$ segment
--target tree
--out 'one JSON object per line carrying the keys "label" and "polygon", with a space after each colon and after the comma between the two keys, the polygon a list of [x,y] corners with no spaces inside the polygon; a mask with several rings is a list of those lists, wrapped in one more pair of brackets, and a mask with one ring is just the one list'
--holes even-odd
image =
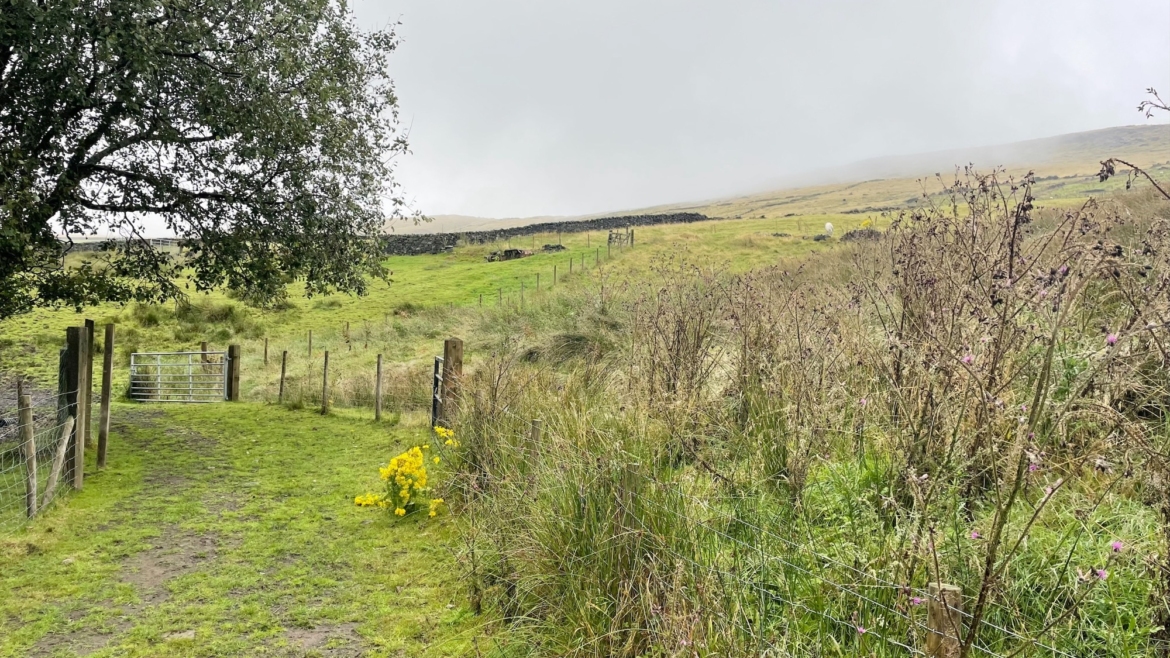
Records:
{"label": "tree", "polygon": [[[223,286],[261,304],[283,298],[289,280],[303,280],[309,294],[339,291],[363,294],[371,276],[384,276],[374,236],[405,208],[393,176],[393,158],[407,149],[397,122],[397,100],[386,67],[397,42],[393,29],[359,32],[343,0],[4,0],[0,18],[0,320],[38,306],[81,305],[104,301],[154,301],[183,297],[183,277],[199,291]],[[74,236],[120,233],[90,262],[63,267]],[[152,247],[142,234],[148,222],[164,225],[187,243],[182,260]]]}

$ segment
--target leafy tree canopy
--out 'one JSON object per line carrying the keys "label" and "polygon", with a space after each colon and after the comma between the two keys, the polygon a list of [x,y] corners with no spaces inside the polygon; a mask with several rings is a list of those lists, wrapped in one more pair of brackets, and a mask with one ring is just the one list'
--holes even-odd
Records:
{"label": "leafy tree canopy", "polygon": [[[222,285],[259,304],[281,299],[290,280],[304,280],[309,294],[336,291],[363,293],[370,275],[384,275],[372,236],[404,209],[393,178],[392,158],[407,147],[397,127],[396,99],[386,66],[397,42],[393,30],[359,32],[343,0],[0,0],[0,319],[40,306],[89,304],[100,301],[157,300],[182,297],[179,268],[189,268],[190,280],[201,291]],[[94,261],[77,267],[62,267],[73,237],[103,234],[127,238],[107,244]],[[188,244],[181,262],[142,238],[145,225],[166,226]]]}

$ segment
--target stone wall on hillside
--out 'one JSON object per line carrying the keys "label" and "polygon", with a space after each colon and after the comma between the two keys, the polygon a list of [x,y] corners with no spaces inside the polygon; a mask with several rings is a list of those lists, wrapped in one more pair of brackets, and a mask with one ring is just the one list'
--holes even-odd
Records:
{"label": "stone wall on hillside", "polygon": [[382,238],[384,252],[390,255],[411,255],[440,253],[461,244],[481,244],[528,235],[559,232],[568,233],[617,229],[629,227],[705,221],[712,219],[700,213],[675,213],[669,214],[621,216],[576,221],[550,222],[494,230],[427,234],[386,235]]}

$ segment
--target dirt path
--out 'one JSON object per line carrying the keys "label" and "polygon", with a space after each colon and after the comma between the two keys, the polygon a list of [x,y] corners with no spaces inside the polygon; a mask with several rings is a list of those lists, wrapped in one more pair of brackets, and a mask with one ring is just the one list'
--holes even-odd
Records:
{"label": "dirt path", "polygon": [[381,428],[366,421],[330,418],[254,405],[165,408],[124,407],[116,410],[109,467],[100,474],[87,469],[87,486],[23,532],[0,543],[0,655],[45,657],[148,655],[382,656],[457,655],[463,647],[460,628],[481,624],[467,612],[451,549],[451,523],[409,518],[396,524],[384,512],[354,507],[351,497],[377,485],[376,468],[397,447],[412,441],[418,430]]}

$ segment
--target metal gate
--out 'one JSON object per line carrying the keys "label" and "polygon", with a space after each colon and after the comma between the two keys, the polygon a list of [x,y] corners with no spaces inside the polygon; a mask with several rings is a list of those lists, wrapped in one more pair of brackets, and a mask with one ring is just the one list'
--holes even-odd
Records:
{"label": "metal gate", "polygon": [[196,352],[132,353],[130,369],[130,396],[135,400],[155,402],[211,402],[224,401],[227,397],[228,356],[226,352]]}

